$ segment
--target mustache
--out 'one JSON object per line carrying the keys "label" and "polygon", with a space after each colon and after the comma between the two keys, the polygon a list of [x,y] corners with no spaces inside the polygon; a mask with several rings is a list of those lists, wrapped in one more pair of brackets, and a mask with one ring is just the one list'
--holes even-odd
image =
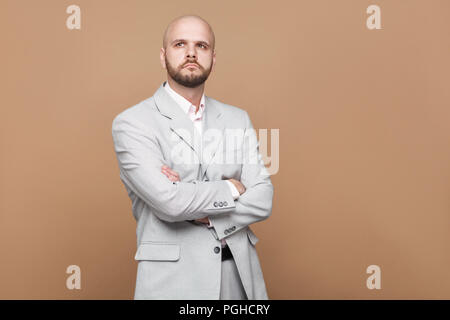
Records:
{"label": "mustache", "polygon": [[184,67],[189,64],[194,64],[198,66],[200,69],[201,67],[197,62],[193,61],[189,61],[185,63],[181,66]]}

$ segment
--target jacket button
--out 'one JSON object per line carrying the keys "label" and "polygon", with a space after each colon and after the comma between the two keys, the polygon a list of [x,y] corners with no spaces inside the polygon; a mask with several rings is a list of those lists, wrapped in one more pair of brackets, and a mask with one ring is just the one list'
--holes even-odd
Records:
{"label": "jacket button", "polygon": [[225,201],[224,203],[223,201],[223,205],[226,206],[229,204]]}
{"label": "jacket button", "polygon": [[219,253],[220,251],[220,249],[217,245],[214,249],[215,254],[216,253]]}
{"label": "jacket button", "polygon": [[215,206],[213,207],[215,207],[219,206],[218,205],[217,201],[216,203],[215,201],[213,205]]}
{"label": "jacket button", "polygon": [[223,202],[219,202],[219,207],[223,207]]}
{"label": "jacket button", "polygon": [[226,235],[230,232],[229,231],[227,228],[224,232],[225,236]]}

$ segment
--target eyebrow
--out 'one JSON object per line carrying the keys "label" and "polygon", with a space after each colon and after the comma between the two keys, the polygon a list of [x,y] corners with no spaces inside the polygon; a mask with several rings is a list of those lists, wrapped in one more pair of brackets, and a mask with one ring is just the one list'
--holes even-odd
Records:
{"label": "eyebrow", "polygon": [[[203,44],[209,47],[210,46],[208,42],[204,41],[194,41],[197,43]],[[177,39],[171,42],[173,43],[170,44],[175,44],[176,42],[180,42],[182,41],[187,42],[187,40],[183,39]]]}

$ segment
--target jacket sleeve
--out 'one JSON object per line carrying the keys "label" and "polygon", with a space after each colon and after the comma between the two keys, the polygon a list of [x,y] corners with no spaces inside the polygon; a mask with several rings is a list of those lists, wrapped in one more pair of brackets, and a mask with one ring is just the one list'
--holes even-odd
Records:
{"label": "jacket sleeve", "polygon": [[[210,181],[172,182],[160,171],[165,162],[156,137],[137,120],[131,120],[119,115],[114,120],[112,126],[112,134],[115,151],[120,171],[121,180],[141,199],[149,206],[154,209],[155,214],[161,219],[170,222],[199,219],[208,216],[214,216],[235,210],[235,203],[226,180]],[[217,202],[222,202],[223,206],[219,207]]]}
{"label": "jacket sleeve", "polygon": [[246,190],[235,202],[235,207],[233,211],[219,216],[209,216],[210,222],[214,227],[219,240],[234,233],[243,228],[253,223],[265,220],[270,216],[272,211],[273,189],[269,173],[265,167],[259,150],[259,146],[256,134],[247,112],[246,113],[246,128],[244,137],[243,150],[244,159],[241,171],[241,183],[245,186]]}

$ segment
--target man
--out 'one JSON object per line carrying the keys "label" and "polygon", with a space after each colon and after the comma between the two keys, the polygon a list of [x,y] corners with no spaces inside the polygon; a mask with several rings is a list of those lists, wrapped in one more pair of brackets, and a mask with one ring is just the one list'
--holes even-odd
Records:
{"label": "man", "polygon": [[[112,133],[122,181],[132,202],[133,215],[137,221],[137,251],[135,257],[138,262],[135,299],[268,299],[264,279],[255,246],[258,239],[248,225],[267,219],[272,211],[273,185],[261,159],[254,129],[246,111],[220,102],[204,95],[205,83],[215,63],[215,38],[211,26],[199,16],[183,16],[172,21],[166,29],[160,54],[161,65],[167,70],[167,79],[151,97],[120,113],[113,121]],[[229,136],[237,138],[238,142],[229,147]],[[235,156],[233,161],[226,161],[230,155]]]}

